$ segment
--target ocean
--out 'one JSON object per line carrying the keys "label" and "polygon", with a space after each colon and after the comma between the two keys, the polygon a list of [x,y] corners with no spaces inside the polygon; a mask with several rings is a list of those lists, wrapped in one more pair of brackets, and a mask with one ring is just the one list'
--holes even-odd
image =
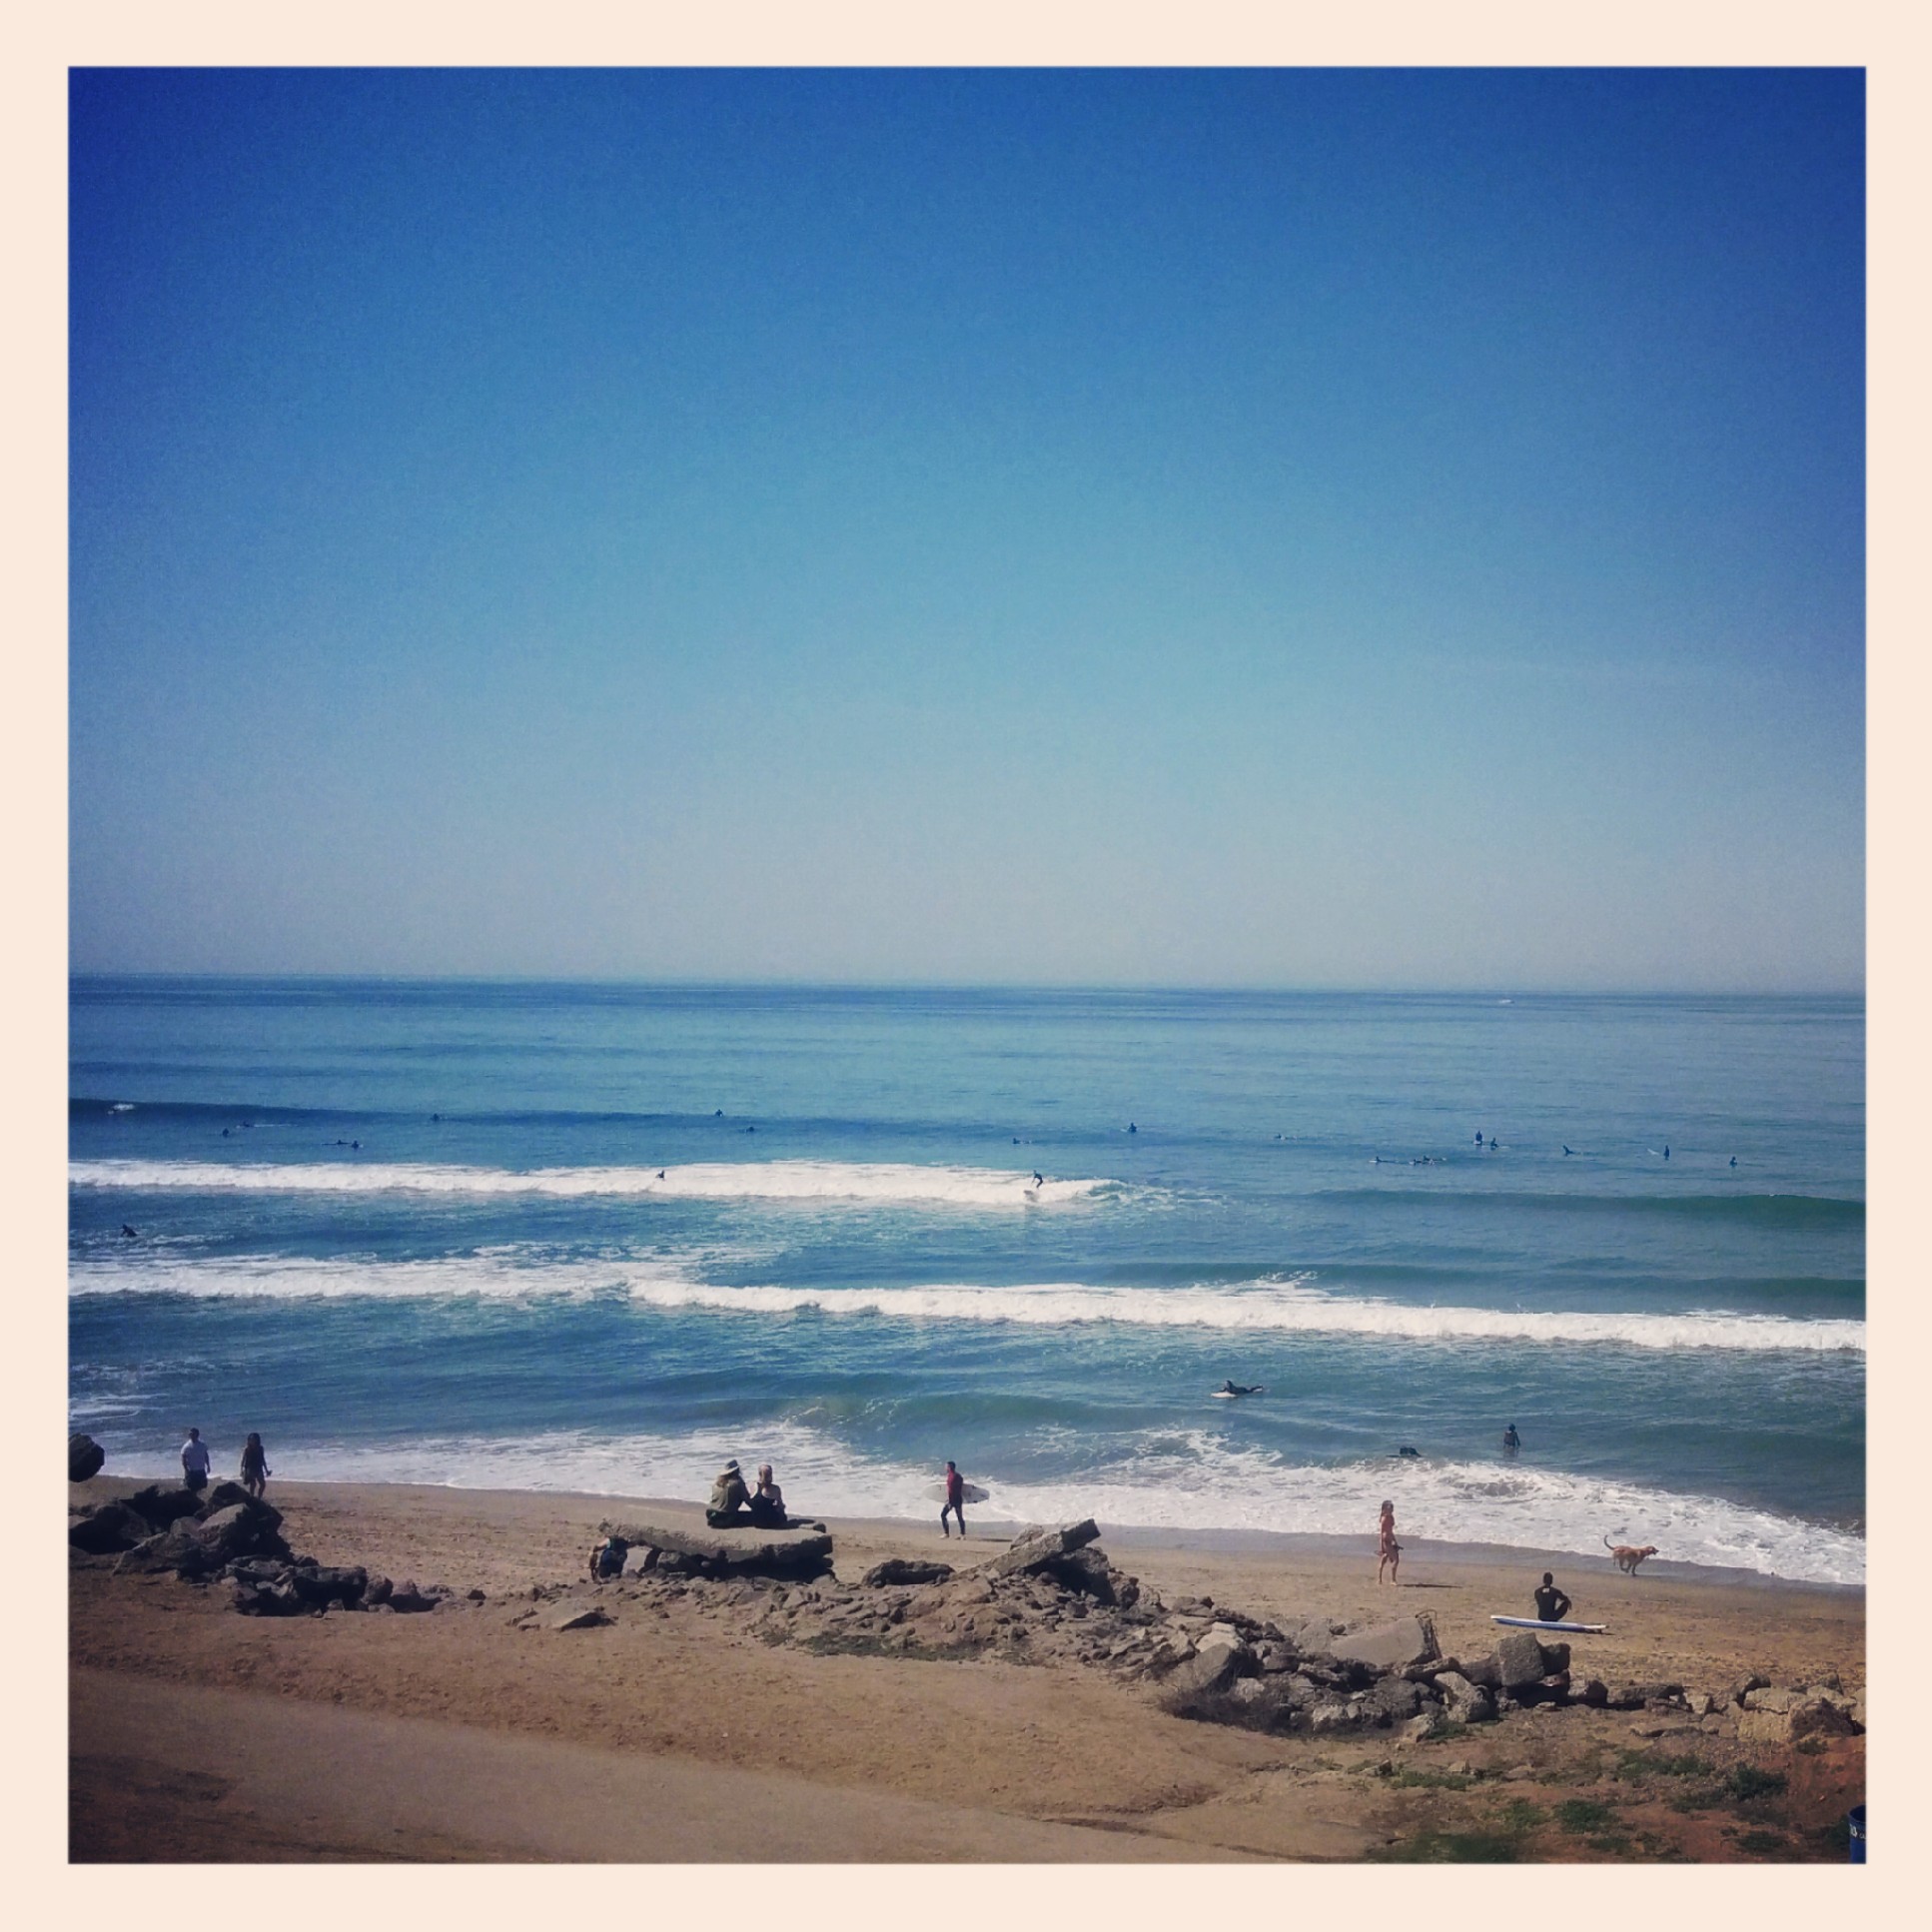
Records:
{"label": "ocean", "polygon": [[[246,1431],[262,1433],[277,1475],[701,1497],[722,1457],[772,1462],[794,1510],[920,1516],[946,1457],[990,1492],[981,1520],[1359,1534],[1372,1551],[1380,1499],[1394,1499],[1403,1536],[1603,1554],[1600,1539],[1656,1543],[1664,1558],[1828,1583],[1864,1580],[1864,1008],[1862,999],[861,989],[463,981],[76,977],[70,984],[70,1416],[125,1473],[168,1473],[190,1423],[231,1470]],[[1224,1378],[1262,1393],[1218,1401]]]}

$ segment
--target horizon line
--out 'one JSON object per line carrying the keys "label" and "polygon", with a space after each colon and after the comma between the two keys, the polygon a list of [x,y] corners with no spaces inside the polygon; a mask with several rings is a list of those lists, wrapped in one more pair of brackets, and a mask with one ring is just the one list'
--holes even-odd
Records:
{"label": "horizon line", "polygon": [[594,986],[732,991],[762,991],[1187,994],[1246,996],[1469,997],[1503,1000],[1551,998],[1723,998],[1866,999],[1866,987],[1820,987],[1571,986],[1494,983],[1485,985],[1362,984],[1222,983],[1191,981],[860,979],[771,976],[741,978],[668,974],[389,971],[291,968],[247,971],[159,968],[70,968],[68,981],[118,979],[434,984]]}

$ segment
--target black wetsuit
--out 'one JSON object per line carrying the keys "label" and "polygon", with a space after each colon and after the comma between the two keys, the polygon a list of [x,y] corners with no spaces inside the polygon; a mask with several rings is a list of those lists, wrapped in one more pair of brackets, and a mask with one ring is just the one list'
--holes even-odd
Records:
{"label": "black wetsuit", "polygon": [[1534,1593],[1537,1615],[1543,1622],[1553,1622],[1565,1619],[1571,1607],[1571,1599],[1559,1588],[1551,1585],[1537,1588]]}

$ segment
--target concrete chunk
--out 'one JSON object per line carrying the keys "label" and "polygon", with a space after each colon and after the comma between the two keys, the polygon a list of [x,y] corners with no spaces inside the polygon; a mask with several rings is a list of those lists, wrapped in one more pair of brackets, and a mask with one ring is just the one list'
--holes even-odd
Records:
{"label": "concrete chunk", "polygon": [[985,1577],[1022,1573],[1043,1565],[1097,1540],[1100,1533],[1095,1520],[1088,1518],[1076,1523],[1028,1531],[1012,1543],[1008,1549],[976,1566],[973,1573]]}
{"label": "concrete chunk", "polygon": [[1425,1615],[1415,1615],[1332,1639],[1331,1651],[1335,1658],[1363,1663],[1381,1671],[1401,1671],[1413,1665],[1430,1662],[1442,1655],[1432,1620]]}

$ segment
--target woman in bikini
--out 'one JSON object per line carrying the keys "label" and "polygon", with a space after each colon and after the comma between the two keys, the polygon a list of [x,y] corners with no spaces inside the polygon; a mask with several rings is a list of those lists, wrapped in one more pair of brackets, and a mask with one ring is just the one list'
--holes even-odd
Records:
{"label": "woman in bikini", "polygon": [[1379,1531],[1379,1551],[1378,1582],[1383,1581],[1383,1569],[1389,1569],[1389,1579],[1393,1584],[1398,1581],[1401,1545],[1397,1539],[1393,1500],[1386,1500],[1382,1503]]}

